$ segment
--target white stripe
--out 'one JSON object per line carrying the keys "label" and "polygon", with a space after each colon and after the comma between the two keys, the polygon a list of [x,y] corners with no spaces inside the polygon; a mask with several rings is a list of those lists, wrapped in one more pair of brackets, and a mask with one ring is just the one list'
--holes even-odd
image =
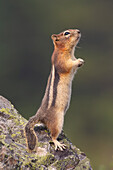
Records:
{"label": "white stripe", "polygon": [[52,75],[50,87],[49,95],[48,108],[49,109],[52,103],[53,99],[53,88],[55,75],[54,64],[52,67]]}

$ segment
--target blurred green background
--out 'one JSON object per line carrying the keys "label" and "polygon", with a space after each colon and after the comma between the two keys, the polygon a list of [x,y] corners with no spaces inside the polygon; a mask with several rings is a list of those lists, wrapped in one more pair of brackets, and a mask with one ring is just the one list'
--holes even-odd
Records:
{"label": "blurred green background", "polygon": [[77,73],[73,82],[73,90],[71,104],[69,109],[65,117],[65,121],[64,128],[65,132],[72,142],[74,144],[87,154],[91,161],[92,166],[96,170],[105,170],[112,169],[113,143],[113,0],[87,0],[83,1],[77,0],[58,0],[54,1],[50,0],[47,1],[43,0],[26,0],[20,1],[10,0],[1,0],[0,3],[0,95],[2,95],[10,100],[24,117],[28,119],[30,116],[34,115],[40,105],[45,89],[47,80],[51,66],[51,57],[53,50],[53,45],[50,37],[54,33],[58,33],[69,28],[76,28],[80,29],[82,36],[79,44],[79,48],[76,49],[76,56],[85,59],[85,64]]}

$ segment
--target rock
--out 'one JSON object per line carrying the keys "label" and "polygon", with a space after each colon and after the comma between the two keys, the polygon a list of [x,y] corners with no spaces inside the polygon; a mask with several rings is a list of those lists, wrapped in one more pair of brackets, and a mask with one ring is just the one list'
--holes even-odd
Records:
{"label": "rock", "polygon": [[37,152],[31,153],[27,152],[26,143],[26,141],[24,135],[24,128],[27,122],[27,120],[21,116],[11,103],[6,99],[4,97],[0,96],[0,170],[10,170],[14,169],[19,170],[51,170],[74,170],[72,169],[79,170],[92,170],[89,159],[88,159],[84,153],[74,146],[72,144],[67,138],[64,133],[63,131],[61,134],[58,140],[66,144],[67,148],[63,151],[56,151],[55,152],[53,142],[52,144],[50,134],[49,132],[44,126],[40,125],[36,125],[35,127],[35,131],[38,137],[38,143]]}

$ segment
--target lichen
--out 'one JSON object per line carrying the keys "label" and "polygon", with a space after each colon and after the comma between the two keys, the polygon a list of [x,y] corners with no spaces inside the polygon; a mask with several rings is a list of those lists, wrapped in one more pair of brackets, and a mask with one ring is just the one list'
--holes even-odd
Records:
{"label": "lichen", "polygon": [[11,136],[12,138],[16,136],[16,134],[12,134]]}
{"label": "lichen", "polygon": [[[71,157],[67,158],[63,160],[61,159],[62,160],[57,160],[52,166],[52,168],[57,168],[55,169],[59,170],[63,169],[64,166],[66,169],[73,169],[77,163],[75,160],[74,156]],[[51,168],[50,167],[50,169],[51,169]]]}
{"label": "lichen", "polygon": [[[57,170],[66,169],[73,169],[80,170],[84,168],[87,170],[91,169],[90,168],[90,162],[88,158],[77,148],[71,144],[64,134],[63,131],[59,138],[60,142],[62,142],[67,145],[66,150],[62,151],[64,152],[54,150],[54,145],[50,144],[51,139],[50,135],[47,129],[41,128],[39,128],[36,132],[37,137],[38,135],[38,147],[37,152],[35,152],[31,153],[27,152],[25,136],[24,135],[24,128],[27,122],[27,120],[22,117],[16,110],[12,104],[7,100],[2,97],[0,97],[0,148],[0,153],[3,153],[2,160],[3,158],[2,163],[6,169],[9,169],[9,165],[11,170],[12,169],[22,170],[27,169],[31,169],[33,170],[38,169],[43,170],[45,169],[52,170],[53,168]],[[4,107],[4,103],[2,107],[2,103],[5,102],[5,109]],[[2,98],[4,100],[1,102]]]}
{"label": "lichen", "polygon": [[5,139],[5,135],[0,135],[0,140]]}

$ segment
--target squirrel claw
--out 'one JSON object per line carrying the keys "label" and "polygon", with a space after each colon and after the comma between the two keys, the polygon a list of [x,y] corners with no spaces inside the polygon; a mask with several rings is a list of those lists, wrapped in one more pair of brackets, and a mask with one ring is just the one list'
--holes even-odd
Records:
{"label": "squirrel claw", "polygon": [[53,141],[55,146],[55,150],[56,150],[59,149],[57,150],[64,151],[62,150],[66,149],[66,145],[64,144],[62,144],[56,140]]}
{"label": "squirrel claw", "polygon": [[84,60],[80,58],[77,59],[79,63],[78,62],[78,67],[80,67],[84,64]]}

